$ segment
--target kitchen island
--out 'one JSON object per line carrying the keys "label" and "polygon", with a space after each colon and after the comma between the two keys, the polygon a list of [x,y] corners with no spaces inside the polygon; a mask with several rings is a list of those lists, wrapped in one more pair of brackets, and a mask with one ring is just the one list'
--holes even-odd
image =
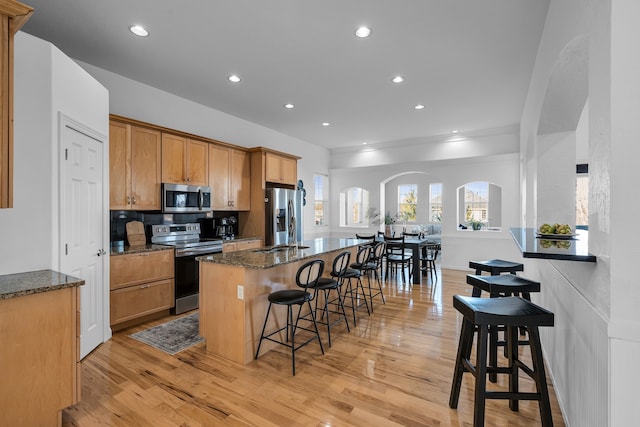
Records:
{"label": "kitchen island", "polygon": [[[205,338],[207,351],[239,363],[246,364],[253,360],[268,307],[267,296],[272,292],[283,289],[296,288],[295,276],[299,266],[312,259],[321,259],[325,261],[324,276],[329,277],[333,260],[338,253],[347,250],[351,252],[351,261],[355,260],[356,247],[365,241],[356,239],[321,238],[305,241],[298,247],[268,247],[198,257],[200,272],[200,335]],[[286,310],[276,310],[276,316],[271,316],[266,330],[274,330],[280,325],[286,323]],[[263,346],[264,352],[277,344],[264,342]]]}
{"label": "kitchen island", "polygon": [[0,370],[3,386],[0,390],[0,426],[52,426],[61,424],[61,410],[78,402],[80,398],[79,286],[84,284],[84,280],[51,270],[41,270],[0,276]]}

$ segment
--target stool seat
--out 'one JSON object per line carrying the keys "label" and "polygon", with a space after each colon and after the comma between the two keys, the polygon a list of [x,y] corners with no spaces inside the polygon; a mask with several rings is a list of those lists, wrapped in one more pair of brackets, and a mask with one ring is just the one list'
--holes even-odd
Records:
{"label": "stool seat", "polygon": [[485,298],[467,297],[458,295],[454,295],[453,306],[475,325],[494,325],[517,326],[554,326],[554,314],[543,308],[538,306],[531,302],[519,297]]}
{"label": "stool seat", "polygon": [[301,304],[307,301],[311,301],[312,295],[311,294],[302,290],[288,289],[274,292],[268,295],[268,301],[274,304],[288,305],[289,304]]}
{"label": "stool seat", "polygon": [[474,287],[493,295],[497,294],[506,295],[521,293],[540,292],[540,283],[523,277],[509,274],[510,275],[494,275],[490,276],[474,275],[467,275],[466,282]]}
{"label": "stool seat", "polygon": [[477,275],[481,274],[481,271],[488,272],[492,275],[498,275],[502,273],[509,273],[514,274],[519,271],[524,271],[524,265],[521,263],[512,262],[499,259],[491,259],[493,260],[477,261],[469,261],[469,268],[475,269]]}
{"label": "stool seat", "polygon": [[[449,405],[453,409],[457,408],[463,376],[465,372],[471,373],[475,378],[474,405],[474,427],[484,427],[486,399],[508,399],[511,411],[517,411],[519,400],[537,400],[539,404],[540,418],[543,427],[552,427],[553,423],[538,326],[554,326],[554,314],[519,296],[487,298],[467,297],[454,295],[453,305],[463,316],[461,331],[452,384]],[[505,324],[507,332],[507,354],[508,366],[500,366],[496,363],[487,362],[487,354],[490,328]],[[526,327],[530,336],[529,343],[532,367],[527,366],[520,358],[518,349],[517,332],[518,327]],[[486,386],[486,376],[492,374],[508,374],[509,391],[502,391],[492,389],[488,390]],[[519,390],[519,374],[521,370],[535,381],[536,392],[523,392]],[[471,356],[474,338],[477,333],[475,365],[472,363]]]}

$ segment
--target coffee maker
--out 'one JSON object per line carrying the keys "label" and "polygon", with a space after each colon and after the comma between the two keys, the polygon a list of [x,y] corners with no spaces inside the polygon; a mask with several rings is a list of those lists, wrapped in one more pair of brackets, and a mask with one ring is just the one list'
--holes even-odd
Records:
{"label": "coffee maker", "polygon": [[222,238],[223,240],[227,240],[234,239],[234,229],[233,225],[236,223],[235,217],[227,217],[218,219],[219,225],[216,226],[216,236]]}

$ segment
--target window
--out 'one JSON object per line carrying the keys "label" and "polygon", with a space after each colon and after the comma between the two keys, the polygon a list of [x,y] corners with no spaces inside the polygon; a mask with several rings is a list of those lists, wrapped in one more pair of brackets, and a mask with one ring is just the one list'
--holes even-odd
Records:
{"label": "window", "polygon": [[366,216],[369,205],[369,192],[362,188],[356,187],[352,187],[342,191],[340,194],[340,226],[346,227],[349,226],[358,226],[365,227],[369,225]]}
{"label": "window", "polygon": [[471,226],[470,228],[478,229],[495,228],[501,226],[501,188],[493,184],[486,182],[470,182],[458,188],[458,221],[460,225]]}
{"label": "window", "polygon": [[576,168],[577,175],[576,178],[576,228],[583,229],[588,229],[588,189],[589,185],[588,168],[588,164],[578,164]]}
{"label": "window", "polygon": [[326,215],[328,204],[328,176],[320,174],[314,174],[314,185],[315,189],[314,194],[314,202],[315,224],[317,226],[327,226],[327,220]]}
{"label": "window", "polygon": [[442,222],[442,183],[431,183],[430,186],[429,209],[429,222]]}
{"label": "window", "polygon": [[406,221],[416,221],[417,211],[417,184],[403,184],[398,186],[398,215],[401,220]]}

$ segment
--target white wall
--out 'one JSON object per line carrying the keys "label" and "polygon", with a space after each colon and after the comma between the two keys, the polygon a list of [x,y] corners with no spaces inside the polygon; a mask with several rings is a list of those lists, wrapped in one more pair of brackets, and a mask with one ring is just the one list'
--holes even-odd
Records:
{"label": "white wall", "polygon": [[316,232],[314,227],[313,196],[313,173],[328,174],[329,155],[328,150],[259,125],[185,99],[83,62],[77,62],[109,90],[110,113],[142,121],[249,148],[261,146],[300,156],[298,163],[298,178],[303,180],[307,193],[307,204],[304,210],[304,235],[309,236]]}
{"label": "white wall", "polygon": [[[331,169],[331,233],[337,235],[352,236],[356,233],[366,234],[378,230],[377,225],[368,228],[340,227],[338,219],[339,199],[338,192],[350,187],[360,187],[369,191],[370,206],[376,207],[380,206],[380,184],[389,178],[407,171],[417,171],[425,173],[423,180],[428,192],[428,182],[443,182],[443,215],[441,239],[443,248],[441,262],[444,268],[468,269],[468,261],[475,259],[502,258],[516,261],[522,258],[508,231],[509,227],[517,226],[519,215],[518,154],[504,154],[495,156],[479,157],[466,159],[387,165],[372,167],[357,167],[342,169]],[[488,181],[502,187],[502,231],[467,231],[457,230],[457,187],[471,181]],[[425,216],[426,223],[426,213],[418,212],[419,216]]]}
{"label": "white wall", "polygon": [[[602,0],[595,2],[576,0],[552,0],[539,49],[521,123],[522,187],[538,195],[538,203],[545,193],[554,190],[550,182],[566,177],[551,170],[548,177],[540,178],[543,168],[539,165],[547,136],[538,134],[544,99],[559,67],[565,67],[572,57],[587,57],[587,70],[580,70],[580,75],[588,71],[588,87],[583,95],[588,99],[588,111],[568,111],[569,115],[580,116],[586,123],[575,125],[577,139],[588,137],[589,188],[589,251],[597,257],[597,264],[573,262],[531,260],[525,267],[527,273],[539,278],[543,284],[542,292],[533,298],[556,313],[556,326],[545,333],[543,343],[558,396],[568,425],[585,426],[612,426],[635,425],[637,416],[636,384],[640,381],[640,372],[630,368],[640,353],[640,312],[637,308],[640,294],[635,278],[639,250],[630,233],[640,208],[633,183],[640,181],[640,173],[634,161],[640,154],[638,119],[640,115],[640,57],[631,53],[640,50],[640,30],[635,19],[640,15],[640,3],[634,0]],[[541,217],[540,207],[527,203],[523,218],[527,226]],[[578,161],[584,161],[585,150],[577,150]]]}
{"label": "white wall", "polygon": [[59,268],[58,199],[58,112],[61,111],[80,122],[89,125],[98,132],[108,136],[108,92],[77,65],[51,44],[22,32],[18,32],[15,37],[14,124],[14,209],[0,209],[0,220],[3,243],[0,247],[0,275],[34,270]]}

